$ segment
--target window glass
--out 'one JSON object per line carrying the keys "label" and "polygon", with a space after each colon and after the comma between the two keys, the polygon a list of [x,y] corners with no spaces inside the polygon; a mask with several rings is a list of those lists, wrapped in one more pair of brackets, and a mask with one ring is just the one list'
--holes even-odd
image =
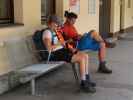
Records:
{"label": "window glass", "polygon": [[55,14],[55,0],[41,0],[41,13],[42,23],[45,23],[46,22],[46,18],[50,15]]}
{"label": "window glass", "polygon": [[9,23],[13,22],[13,4],[12,0],[0,0],[0,24]]}

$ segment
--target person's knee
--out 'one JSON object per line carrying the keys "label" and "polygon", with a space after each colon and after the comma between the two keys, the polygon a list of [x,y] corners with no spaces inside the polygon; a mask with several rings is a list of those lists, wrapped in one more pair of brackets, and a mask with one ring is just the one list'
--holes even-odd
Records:
{"label": "person's knee", "polygon": [[85,55],[84,54],[80,54],[80,56],[79,54],[80,60],[85,60]]}
{"label": "person's knee", "polygon": [[89,59],[89,54],[85,53],[83,53],[83,54],[85,58]]}
{"label": "person's knee", "polygon": [[84,61],[86,60],[87,56],[85,53],[81,53],[77,56],[79,56],[79,61],[85,62]]}

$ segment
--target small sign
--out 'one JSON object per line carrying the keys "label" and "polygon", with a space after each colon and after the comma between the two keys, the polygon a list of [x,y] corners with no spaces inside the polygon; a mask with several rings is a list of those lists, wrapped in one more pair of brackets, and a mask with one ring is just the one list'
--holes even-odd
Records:
{"label": "small sign", "polygon": [[78,14],[80,11],[80,0],[69,0],[69,9],[70,11]]}

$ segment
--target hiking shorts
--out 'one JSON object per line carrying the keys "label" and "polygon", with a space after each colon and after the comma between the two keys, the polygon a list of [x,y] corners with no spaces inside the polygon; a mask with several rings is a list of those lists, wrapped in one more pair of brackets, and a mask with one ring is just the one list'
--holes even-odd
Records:
{"label": "hiking shorts", "polygon": [[52,52],[50,59],[50,61],[62,61],[71,62],[72,57],[73,55],[69,49],[67,49],[63,48],[63,49],[58,50],[54,52]]}

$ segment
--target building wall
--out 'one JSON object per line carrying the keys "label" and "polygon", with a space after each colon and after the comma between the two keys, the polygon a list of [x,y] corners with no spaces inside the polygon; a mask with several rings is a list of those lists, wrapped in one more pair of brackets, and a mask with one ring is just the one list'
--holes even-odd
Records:
{"label": "building wall", "polygon": [[33,26],[37,26],[41,24],[41,0],[23,0],[23,14],[24,18],[23,16],[24,22],[24,24],[27,26],[31,26],[29,27]]}
{"label": "building wall", "polygon": [[128,0],[124,0],[123,3],[124,1],[124,12],[125,10],[124,19],[124,24],[123,28],[128,28],[132,26],[133,26],[133,0],[131,0],[131,4],[130,2],[131,6],[130,4],[131,7],[129,9],[128,4]]}
{"label": "building wall", "polygon": [[[14,69],[17,65],[15,66],[11,66],[11,62],[14,63],[16,62],[9,58],[16,55],[15,61],[17,59],[20,65],[24,65],[21,63],[27,63],[26,61],[29,56],[24,49],[23,46],[20,41],[22,41],[24,38],[25,37],[30,34],[34,34],[32,33],[37,29],[41,27],[41,0],[14,0],[14,9],[15,23],[18,23],[23,25],[19,25],[17,24],[13,26],[5,27],[0,28],[0,62],[0,75],[8,72]],[[12,49],[13,46],[15,51],[14,54],[16,51],[16,54],[12,55],[13,51],[13,47]],[[21,44],[18,44],[19,42]],[[22,51],[20,50],[21,48],[22,50]],[[16,43],[17,41],[18,43]]]}
{"label": "building wall", "polygon": [[128,0],[122,0],[122,7],[123,5],[122,10],[122,15],[120,15],[120,4],[120,0],[111,0],[111,19],[110,32],[114,33],[120,31],[120,16],[122,17],[121,24],[121,28],[124,29],[128,28],[133,26],[133,12],[132,14],[133,8],[133,0],[131,0],[131,6],[132,7],[128,8]]}
{"label": "building wall", "polygon": [[[78,20],[77,18],[76,26],[80,34],[83,34],[84,32],[88,32],[89,30],[94,29],[98,31],[99,31],[99,0],[96,0],[96,14],[92,15],[88,13],[88,0],[80,0],[80,11],[78,15]],[[64,6],[64,11],[67,10],[69,10],[69,0],[64,0],[64,4],[63,2]]]}
{"label": "building wall", "polygon": [[113,33],[119,31],[120,29],[120,0],[111,0],[111,18],[110,31],[111,32]]}

